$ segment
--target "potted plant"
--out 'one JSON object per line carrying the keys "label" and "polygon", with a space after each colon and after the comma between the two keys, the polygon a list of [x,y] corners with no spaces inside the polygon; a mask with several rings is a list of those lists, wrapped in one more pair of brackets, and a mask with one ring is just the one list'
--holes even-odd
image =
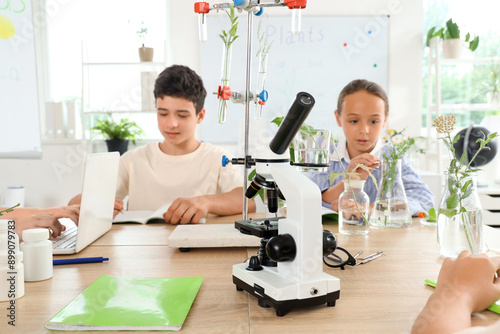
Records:
{"label": "potted plant", "polygon": [[437,27],[433,27],[428,31],[426,45],[429,46],[429,40],[435,37],[440,37],[443,41],[443,54],[444,58],[460,58],[462,53],[463,47],[464,42],[468,44],[468,49],[474,52],[477,48],[479,43],[479,36],[477,36],[472,39],[470,33],[467,33],[464,40],[461,39],[460,34],[460,30],[457,24],[450,18],[446,23],[446,27],[438,29]]}
{"label": "potted plant", "polygon": [[121,155],[127,151],[129,141],[132,141],[135,146],[136,142],[136,139],[144,135],[144,131],[133,121],[126,118],[122,118],[119,123],[115,122],[112,118],[99,120],[98,122],[91,130],[99,132],[103,137],[107,138],[106,142],[109,152],[118,151]]}
{"label": "potted plant", "polygon": [[139,51],[140,62],[150,62],[154,59],[153,58],[154,49],[149,47],[145,47],[145,42],[148,31],[148,30],[143,21],[140,28],[136,33],[137,33],[142,42],[142,46],[138,49]]}

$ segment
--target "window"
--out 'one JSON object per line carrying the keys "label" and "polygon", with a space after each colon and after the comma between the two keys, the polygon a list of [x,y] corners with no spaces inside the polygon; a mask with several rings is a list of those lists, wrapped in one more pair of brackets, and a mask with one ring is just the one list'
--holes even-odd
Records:
{"label": "window", "polygon": [[[466,127],[472,123],[480,124],[486,116],[495,116],[500,117],[500,106],[491,100],[490,88],[494,81],[500,86],[500,24],[497,14],[500,10],[500,3],[493,0],[478,0],[472,3],[465,0],[424,0],[424,44],[427,32],[432,26],[444,27],[446,21],[450,18],[459,25],[462,39],[468,31],[473,36],[480,36],[479,48],[473,53],[467,50],[461,60],[443,62],[440,68],[441,90],[441,109],[443,114],[455,114],[457,118],[457,127]],[[424,109],[422,123],[426,127],[427,100],[428,64],[429,49],[425,47],[424,54],[423,85],[423,94]],[[431,119],[435,118],[435,111],[431,110],[432,114]],[[495,79],[494,75],[499,75]]]}
{"label": "window", "polygon": [[[154,60],[163,60],[167,28],[166,15],[166,5],[164,0],[146,0],[142,1],[122,0],[109,0],[105,1],[91,0],[81,0],[65,1],[61,4],[56,0],[47,0],[47,25],[50,85],[50,96],[53,101],[80,100],[82,93],[82,52],[85,54],[83,61],[108,63],[139,62],[138,49],[142,44],[138,32],[143,27],[148,28],[144,45],[154,47],[155,51]],[[133,71],[139,72],[141,67],[127,68],[116,75],[110,75],[110,69],[103,70],[100,74],[96,71],[92,74],[94,80],[103,86],[108,85],[108,90],[104,91],[100,88],[101,94],[112,94],[120,84],[129,79]],[[156,124],[154,115],[126,114],[118,114],[115,118],[128,117],[133,117],[147,133],[149,137],[158,137]]]}

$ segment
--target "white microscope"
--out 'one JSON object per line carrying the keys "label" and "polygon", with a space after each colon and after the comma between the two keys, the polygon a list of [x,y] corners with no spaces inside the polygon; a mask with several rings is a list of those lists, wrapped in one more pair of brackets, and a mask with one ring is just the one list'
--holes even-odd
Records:
{"label": "white microscope", "polygon": [[[275,307],[277,316],[283,316],[293,309],[324,304],[334,306],[340,295],[340,280],[323,272],[323,256],[332,253],[336,247],[336,238],[330,231],[322,231],[321,194],[319,188],[303,174],[290,164],[288,148],[292,140],[314,105],[314,99],[309,93],[301,92],[297,96],[289,111],[268,147],[262,152],[258,152],[256,158],[247,157],[247,164],[256,165],[256,175],[245,195],[251,199],[260,188],[264,188],[267,192],[269,212],[278,212],[278,197],[286,197],[287,211],[286,217],[238,221],[235,225],[242,233],[255,235],[263,238],[258,255],[252,257],[247,261],[233,266],[233,281],[239,291],[245,290],[256,297],[261,307]],[[241,163],[241,159],[232,159],[233,164]]]}

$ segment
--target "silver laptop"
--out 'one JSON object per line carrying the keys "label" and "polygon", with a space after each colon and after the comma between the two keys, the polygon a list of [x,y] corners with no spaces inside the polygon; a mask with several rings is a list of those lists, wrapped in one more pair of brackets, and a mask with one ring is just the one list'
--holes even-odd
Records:
{"label": "silver laptop", "polygon": [[119,162],[119,152],[111,152],[107,153],[93,153],[87,155],[85,162],[81,196],[80,214],[77,228],[70,219],[64,218],[59,220],[66,226],[66,230],[57,238],[52,240],[53,244],[53,254],[70,254],[79,252],[107,232],[112,226],[113,213]]}

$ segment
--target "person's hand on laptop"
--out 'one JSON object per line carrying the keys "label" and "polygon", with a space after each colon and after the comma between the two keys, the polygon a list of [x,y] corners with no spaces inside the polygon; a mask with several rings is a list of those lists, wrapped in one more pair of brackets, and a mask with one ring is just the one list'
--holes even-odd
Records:
{"label": "person's hand on laptop", "polygon": [[49,208],[45,209],[38,209],[38,213],[37,211],[36,214],[48,214],[53,216],[57,218],[68,218],[72,220],[78,226],[78,222],[80,210],[80,205],[68,205],[70,206],[65,206]]}
{"label": "person's hand on laptop", "polygon": [[52,238],[56,238],[65,230],[65,226],[60,223],[57,217],[50,214],[35,214],[27,216],[21,218],[15,219],[15,227],[14,232],[18,235],[21,240],[22,236],[22,233],[24,230],[36,228],[45,228],[49,229],[51,239]]}
{"label": "person's hand on laptop", "polygon": [[80,205],[70,205],[66,206],[47,208],[37,208],[31,207],[19,208],[15,208],[13,211],[3,214],[3,219],[17,219],[27,217],[33,215],[42,215],[46,214],[54,216],[56,218],[68,218],[72,220],[77,225],[80,211]]}

